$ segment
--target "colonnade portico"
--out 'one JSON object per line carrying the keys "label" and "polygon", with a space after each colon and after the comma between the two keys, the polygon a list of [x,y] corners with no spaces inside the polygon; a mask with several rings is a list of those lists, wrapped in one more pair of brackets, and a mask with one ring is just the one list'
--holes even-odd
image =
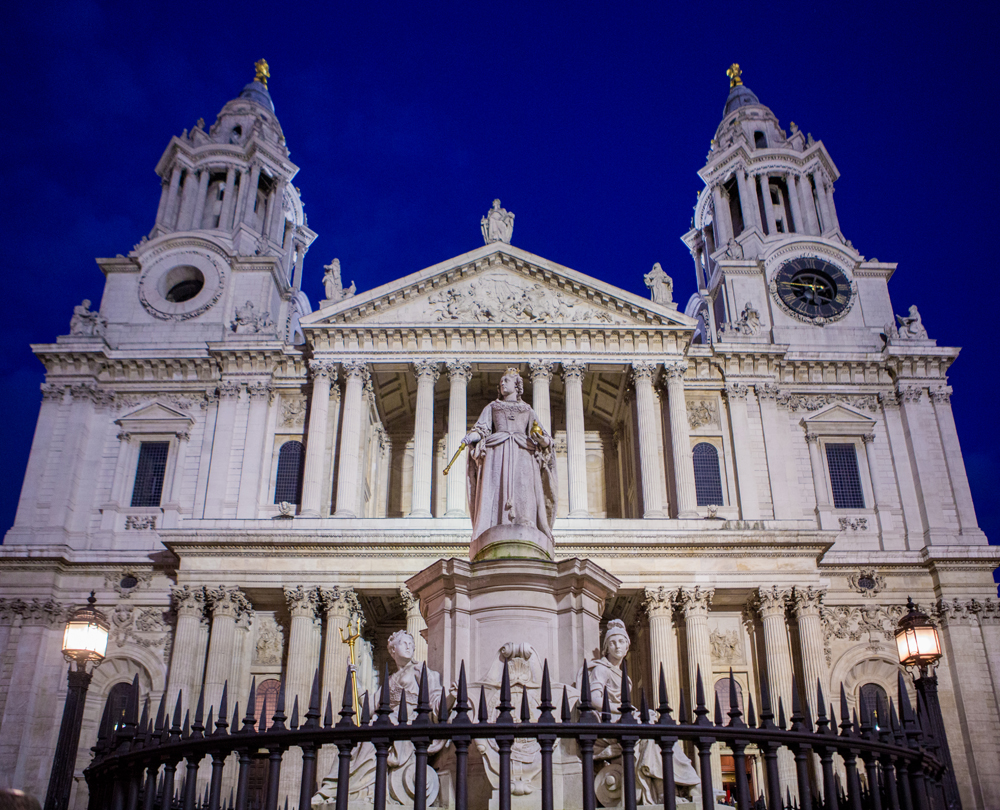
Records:
{"label": "colonnade portico", "polygon": [[[412,518],[467,517],[465,485],[466,452],[457,454],[463,439],[484,406],[496,396],[494,380],[509,366],[520,368],[526,389],[525,400],[531,403],[544,427],[561,437],[556,452],[566,454],[560,486],[567,507],[560,517],[584,518],[597,516],[587,478],[592,439],[587,436],[618,434],[622,421],[629,422],[634,468],[626,471],[638,488],[635,518],[699,518],[696,495],[684,378],[688,365],[673,358],[638,357],[628,362],[538,359],[483,362],[458,357],[422,358],[411,362],[379,363],[360,358],[338,361],[320,355],[308,363],[312,385],[309,395],[300,517],[390,517],[365,504],[371,492],[364,492],[365,434],[369,428],[391,438],[392,452],[406,454],[413,468],[408,481],[396,477],[392,486],[407,485],[408,505],[398,516]],[[606,454],[618,451],[608,446],[603,462],[621,476],[619,461]],[[739,472],[749,476],[753,461],[747,457]],[[446,479],[441,470],[454,457],[455,461]],[[601,390],[596,391],[595,375],[601,375]],[[669,435],[669,448],[664,453],[664,434]],[[390,463],[376,458],[375,465]]]}

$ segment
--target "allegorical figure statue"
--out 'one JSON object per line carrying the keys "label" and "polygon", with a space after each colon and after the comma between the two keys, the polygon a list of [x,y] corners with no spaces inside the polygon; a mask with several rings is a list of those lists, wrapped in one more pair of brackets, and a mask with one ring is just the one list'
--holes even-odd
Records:
{"label": "allegorical figure statue", "polygon": [[324,266],[325,273],[322,279],[325,290],[325,297],[327,301],[340,301],[354,295],[356,291],[356,284],[352,281],[350,287],[345,289],[342,283],[341,268],[339,259],[334,258],[331,264]]}
{"label": "allegorical figure statue", "polygon": [[916,305],[910,305],[908,316],[896,316],[899,323],[898,332],[899,337],[905,339],[927,339],[928,335],[926,330],[922,323],[922,318]]}
{"label": "allegorical figure statue", "polygon": [[84,298],[82,304],[75,306],[70,324],[70,334],[77,336],[98,336],[102,335],[107,322],[99,313],[90,310],[91,301]]}
{"label": "allegorical figure statue", "polygon": [[[405,693],[408,717],[412,719],[418,702],[420,679],[423,662],[414,660],[415,645],[413,637],[407,632],[401,630],[390,635],[387,648],[397,667],[382,689],[388,689],[392,723],[398,723],[399,708]],[[414,745],[408,741],[396,741],[388,751],[388,804],[413,806],[416,762]],[[355,748],[352,754],[349,787],[351,800],[372,800],[376,770],[375,748],[371,743],[365,742]],[[336,763],[312,799],[313,807],[333,807],[336,802],[338,767]],[[440,674],[428,668],[427,673],[432,719],[436,722],[441,699],[442,687]],[[437,799],[440,787],[438,775],[432,767],[427,767],[427,806],[431,806]],[[433,754],[444,748],[445,740],[436,740],[429,746],[428,753]],[[376,698],[376,706],[381,702],[381,688]]]}
{"label": "allegorical figure statue", "polygon": [[481,219],[482,234],[486,245],[496,242],[511,243],[514,214],[502,208],[499,199],[495,199],[488,214]]}
{"label": "allegorical figure statue", "polygon": [[542,427],[534,410],[521,399],[524,390],[523,381],[517,369],[509,368],[499,382],[499,397],[486,407],[464,441],[470,448],[470,458],[467,467],[468,496],[473,528],[472,541],[492,527],[510,524],[534,527],[551,541],[557,498],[555,459],[550,434]]}
{"label": "allegorical figure statue", "polygon": [[[608,623],[603,642],[601,658],[587,662],[592,705],[597,712],[601,709],[606,688],[613,713],[621,706],[622,674],[621,664],[630,649],[630,638],[622,620],[614,619]],[[643,740],[636,744],[636,785],[640,804],[662,804],[663,778],[662,761],[659,747],[652,740]],[[673,758],[675,783],[679,788],[686,789],[700,784],[700,778],[679,743],[674,746]],[[621,745],[613,739],[599,739],[594,746],[594,760],[614,760],[622,756]],[[620,802],[620,798],[608,793],[602,798],[602,787],[607,791],[607,783],[612,781],[602,777],[600,770],[594,778],[603,804],[614,804]],[[581,686],[583,671],[578,672],[576,686]]]}
{"label": "allegorical figure statue", "polygon": [[662,305],[670,305],[674,303],[672,298],[673,282],[671,278],[663,270],[660,263],[656,262],[652,268],[644,277],[645,284],[650,291],[653,302]]}

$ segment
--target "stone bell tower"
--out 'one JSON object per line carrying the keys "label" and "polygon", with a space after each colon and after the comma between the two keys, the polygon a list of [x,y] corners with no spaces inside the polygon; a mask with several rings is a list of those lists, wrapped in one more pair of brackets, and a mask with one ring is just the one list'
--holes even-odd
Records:
{"label": "stone bell tower", "polygon": [[163,184],[153,231],[126,257],[98,260],[108,279],[100,315],[107,320],[106,338],[111,345],[155,344],[197,344],[205,341],[248,340],[296,341],[299,316],[310,311],[309,302],[300,291],[304,255],[316,235],[307,226],[299,193],[291,183],[299,168],[292,163],[267,85],[269,73],[266,61],[259,60],[254,80],[222,108],[214,124],[207,131],[201,118],[192,130],[171,139],[155,169]]}
{"label": "stone bell tower", "polygon": [[703,321],[698,333],[704,343],[728,342],[793,344],[854,344],[863,350],[881,349],[880,335],[893,318],[886,283],[896,265],[865,260],[842,234],[833,197],[833,184],[841,175],[823,144],[790,123],[790,134],[783,130],[775,114],[743,83],[740,67],[736,63],[729,68],[730,91],[704,167],[698,172],[706,187],[699,194],[691,229],[683,238],[693,255],[699,292],[689,302],[687,312]]}

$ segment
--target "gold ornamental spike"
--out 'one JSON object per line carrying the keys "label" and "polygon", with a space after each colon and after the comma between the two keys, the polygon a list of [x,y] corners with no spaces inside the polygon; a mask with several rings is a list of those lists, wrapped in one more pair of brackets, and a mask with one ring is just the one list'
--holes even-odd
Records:
{"label": "gold ornamental spike", "polygon": [[742,72],[738,63],[733,63],[726,72],[726,74],[730,79],[730,87],[732,88],[738,85],[742,85],[743,83],[741,76]]}
{"label": "gold ornamental spike", "polygon": [[266,88],[268,79],[270,75],[268,63],[265,59],[261,59],[254,63],[255,71],[255,81],[260,82]]}

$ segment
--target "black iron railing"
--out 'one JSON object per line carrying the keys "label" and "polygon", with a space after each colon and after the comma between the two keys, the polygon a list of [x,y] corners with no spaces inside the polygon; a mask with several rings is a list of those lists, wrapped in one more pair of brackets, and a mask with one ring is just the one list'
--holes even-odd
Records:
{"label": "black iron railing", "polygon": [[[310,704],[300,724],[298,700],[286,718],[283,686],[269,727],[263,730],[254,714],[254,687],[240,728],[238,705],[228,722],[227,686],[223,691],[217,714],[210,707],[206,722],[202,697],[191,721],[188,715],[181,719],[181,695],[169,720],[162,704],[152,722],[148,697],[140,717],[138,680],[134,681],[126,713],[118,728],[105,713],[91,766],[85,772],[90,792],[90,810],[163,810],[230,807],[247,810],[251,761],[266,751],[267,767],[265,810],[277,810],[283,753],[295,747],[302,751],[297,807],[306,810],[317,788],[317,754],[324,745],[338,750],[337,810],[348,810],[352,751],[363,742],[374,746],[376,762],[374,789],[370,800],[375,810],[386,807],[389,750],[395,742],[410,742],[415,752],[414,809],[425,810],[428,751],[435,740],[446,740],[454,749],[453,802],[457,810],[469,808],[469,751],[474,740],[494,740],[499,753],[498,808],[511,810],[511,749],[516,739],[538,741],[541,761],[539,794],[540,810],[553,810],[553,752],[558,740],[575,740],[581,765],[583,810],[596,810],[594,742],[612,740],[621,747],[621,798],[626,810],[636,807],[635,749],[639,744],[658,746],[662,768],[662,807],[675,810],[674,743],[680,741],[691,743],[699,761],[702,810],[715,808],[711,769],[711,746],[721,742],[731,750],[734,762],[736,808],[771,810],[944,810],[943,768],[921,706],[914,714],[901,674],[898,681],[898,713],[893,700],[871,716],[862,702],[860,717],[849,709],[843,686],[840,691],[839,725],[818,684],[815,723],[802,708],[795,689],[789,725],[780,698],[776,719],[763,683],[759,718],[750,697],[744,720],[731,677],[729,707],[725,717],[717,694],[713,713],[706,704],[700,671],[697,676],[695,709],[690,717],[682,694],[677,719],[672,714],[661,669],[656,717],[651,716],[643,692],[638,709],[632,706],[626,666],[619,709],[612,713],[606,689],[600,711],[591,704],[585,665],[579,702],[573,711],[564,687],[560,709],[555,705],[546,661],[536,711],[530,709],[527,689],[513,695],[505,662],[495,717],[491,720],[484,691],[479,694],[478,713],[470,702],[463,662],[453,706],[444,692],[434,721],[424,667],[413,718],[409,717],[405,693],[397,710],[389,705],[387,688],[372,718],[366,696],[356,721],[351,677],[347,677],[339,722],[335,722],[329,696],[322,723],[318,672],[313,682]],[[764,791],[757,797],[750,796],[746,751],[755,749],[763,759]],[[793,799],[788,785],[783,798],[777,757],[784,748],[794,757],[797,798]],[[239,760],[236,787],[223,802],[223,768],[231,756]],[[200,796],[197,776],[201,762],[211,759],[211,777]],[[816,760],[819,773],[811,775]]]}

